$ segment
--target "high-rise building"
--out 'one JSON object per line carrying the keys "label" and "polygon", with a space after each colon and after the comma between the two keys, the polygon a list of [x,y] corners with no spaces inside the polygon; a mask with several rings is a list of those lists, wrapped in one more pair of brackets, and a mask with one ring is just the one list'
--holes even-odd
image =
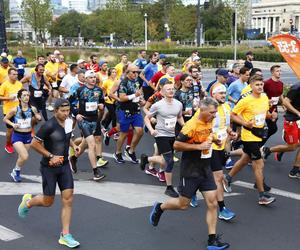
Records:
{"label": "high-rise building", "polygon": [[106,5],[107,1],[108,0],[88,0],[88,10],[93,11],[97,9],[104,9]]}
{"label": "high-rise building", "polygon": [[88,0],[62,0],[61,3],[61,4],[63,7],[67,7],[70,10],[74,10],[78,12],[87,12],[88,10]]}

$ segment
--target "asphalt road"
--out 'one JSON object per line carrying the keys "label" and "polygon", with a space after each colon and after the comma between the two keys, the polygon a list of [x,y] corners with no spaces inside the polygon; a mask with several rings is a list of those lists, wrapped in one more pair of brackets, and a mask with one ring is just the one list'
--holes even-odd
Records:
{"label": "asphalt road", "polygon": [[[145,175],[138,166],[128,163],[119,166],[109,155],[113,152],[115,143],[112,141],[109,147],[104,146],[104,150],[110,162],[107,168],[103,170],[107,176],[103,182],[97,183],[90,180],[92,173],[86,153],[78,161],[79,173],[74,175],[76,194],[74,198],[74,205],[71,231],[75,237],[81,244],[81,249],[125,250],[134,250],[138,249],[149,250],[188,250],[205,249],[207,237],[207,229],[205,221],[205,205],[199,193],[199,207],[191,208],[186,211],[176,211],[164,213],[157,228],[152,227],[148,220],[152,204],[157,200],[161,201],[168,198],[163,194],[164,187],[156,178]],[[246,166],[234,181],[241,181],[233,186],[233,196],[226,197],[225,202],[238,216],[231,222],[218,221],[218,233],[223,233],[223,239],[229,242],[232,250],[299,250],[300,194],[300,179],[289,179],[288,173],[293,163],[295,153],[285,154],[282,163],[277,162],[271,157],[266,163],[265,174],[267,183],[273,187],[277,201],[268,207],[262,207],[257,204],[257,192],[251,189],[253,181],[252,167]],[[17,184],[10,181],[9,173],[15,164],[16,154],[8,155],[4,150],[5,137],[0,132],[0,160],[0,250],[42,250],[67,249],[57,243],[60,231],[60,199],[58,194],[54,206],[50,208],[33,208],[26,219],[20,219],[17,215],[17,207],[23,194],[27,192],[38,193],[43,189],[40,183],[39,163],[40,157],[34,152],[30,150],[30,156],[22,172],[24,178],[23,182]],[[147,133],[142,139],[137,150],[137,156],[143,152],[152,153],[153,138]],[[267,144],[271,145],[282,143],[281,134],[279,131]],[[174,170],[174,185],[178,185],[178,162]],[[5,132],[5,126],[0,122],[0,131]],[[282,126],[282,118],[279,122],[281,132]]]}

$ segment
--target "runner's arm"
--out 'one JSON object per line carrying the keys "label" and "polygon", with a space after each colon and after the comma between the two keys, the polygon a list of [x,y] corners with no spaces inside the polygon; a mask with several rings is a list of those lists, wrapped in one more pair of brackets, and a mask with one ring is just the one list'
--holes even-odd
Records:
{"label": "runner's arm", "polygon": [[9,125],[13,127],[15,124],[16,123],[13,123],[10,119],[14,116],[15,116],[17,109],[18,108],[15,108],[13,109],[7,114],[6,115],[3,119],[3,123],[4,122]]}
{"label": "runner's arm", "polygon": [[292,106],[291,101],[287,96],[286,98],[285,96],[283,105],[291,112],[295,114],[299,117],[300,117],[300,112]]}

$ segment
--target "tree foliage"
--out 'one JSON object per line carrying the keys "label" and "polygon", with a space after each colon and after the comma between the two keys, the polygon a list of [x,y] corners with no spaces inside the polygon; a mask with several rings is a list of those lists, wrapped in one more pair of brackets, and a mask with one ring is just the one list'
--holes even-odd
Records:
{"label": "tree foliage", "polygon": [[31,26],[33,28],[38,39],[42,41],[45,40],[45,34],[48,29],[50,26],[52,19],[53,13],[52,15],[52,10],[50,6],[50,0],[23,0],[21,4],[21,15],[25,22]]}

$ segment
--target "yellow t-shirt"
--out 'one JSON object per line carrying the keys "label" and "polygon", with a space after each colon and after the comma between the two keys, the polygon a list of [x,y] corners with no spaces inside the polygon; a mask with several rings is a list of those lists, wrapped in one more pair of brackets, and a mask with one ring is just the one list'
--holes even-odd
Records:
{"label": "yellow t-shirt", "polygon": [[117,64],[114,68],[116,69],[116,73],[117,79],[120,79],[123,73],[124,64],[120,62],[120,63]]}
{"label": "yellow t-shirt", "polygon": [[222,143],[220,146],[214,143],[212,144],[213,150],[223,150],[225,147],[227,136],[227,130],[230,125],[230,107],[228,103],[225,103],[220,105],[219,104],[217,112],[216,117],[213,121],[213,134],[214,138],[218,138],[217,139],[222,141]]}
{"label": "yellow t-shirt", "polygon": [[115,101],[115,100],[109,97],[108,94],[109,94],[111,89],[115,83],[112,79],[108,79],[104,81],[102,87],[103,91],[104,89],[106,93],[105,100],[105,102],[109,104],[113,104]]}
{"label": "yellow t-shirt", "polygon": [[252,91],[251,85],[249,84],[242,90],[241,95],[242,96],[243,95],[250,94]]}
{"label": "yellow t-shirt", "polygon": [[[267,112],[269,109],[269,102],[268,97],[263,92],[259,98],[254,97],[252,94],[240,100],[233,109],[232,112],[238,115],[241,115],[244,120],[248,122],[248,121],[252,120],[255,122],[253,126],[253,127],[260,128],[264,127]],[[258,141],[262,141],[262,139],[254,135],[248,130],[242,127],[241,136],[242,141],[253,141],[257,142]]]}
{"label": "yellow t-shirt", "polygon": [[7,80],[9,67],[5,68],[4,69],[1,65],[0,67],[0,85],[6,81]]}
{"label": "yellow t-shirt", "polygon": [[99,82],[103,84],[104,82],[104,81],[108,80],[108,76],[107,72],[104,74],[100,71],[96,73],[97,76],[99,80]]}
{"label": "yellow t-shirt", "polygon": [[[58,72],[59,66],[59,64],[57,63],[48,62],[45,66],[45,72],[49,72],[52,75]],[[54,82],[53,78],[52,77],[48,77],[48,79],[50,83]]]}
{"label": "yellow t-shirt", "polygon": [[22,89],[22,85],[23,86],[21,82],[17,81],[14,83],[12,83],[8,80],[7,79],[0,87],[0,96],[5,97],[13,97],[14,95],[15,99],[12,101],[13,100],[7,101],[3,101],[3,114],[7,115],[6,114],[19,105],[19,102],[17,98],[17,94],[20,89]]}

